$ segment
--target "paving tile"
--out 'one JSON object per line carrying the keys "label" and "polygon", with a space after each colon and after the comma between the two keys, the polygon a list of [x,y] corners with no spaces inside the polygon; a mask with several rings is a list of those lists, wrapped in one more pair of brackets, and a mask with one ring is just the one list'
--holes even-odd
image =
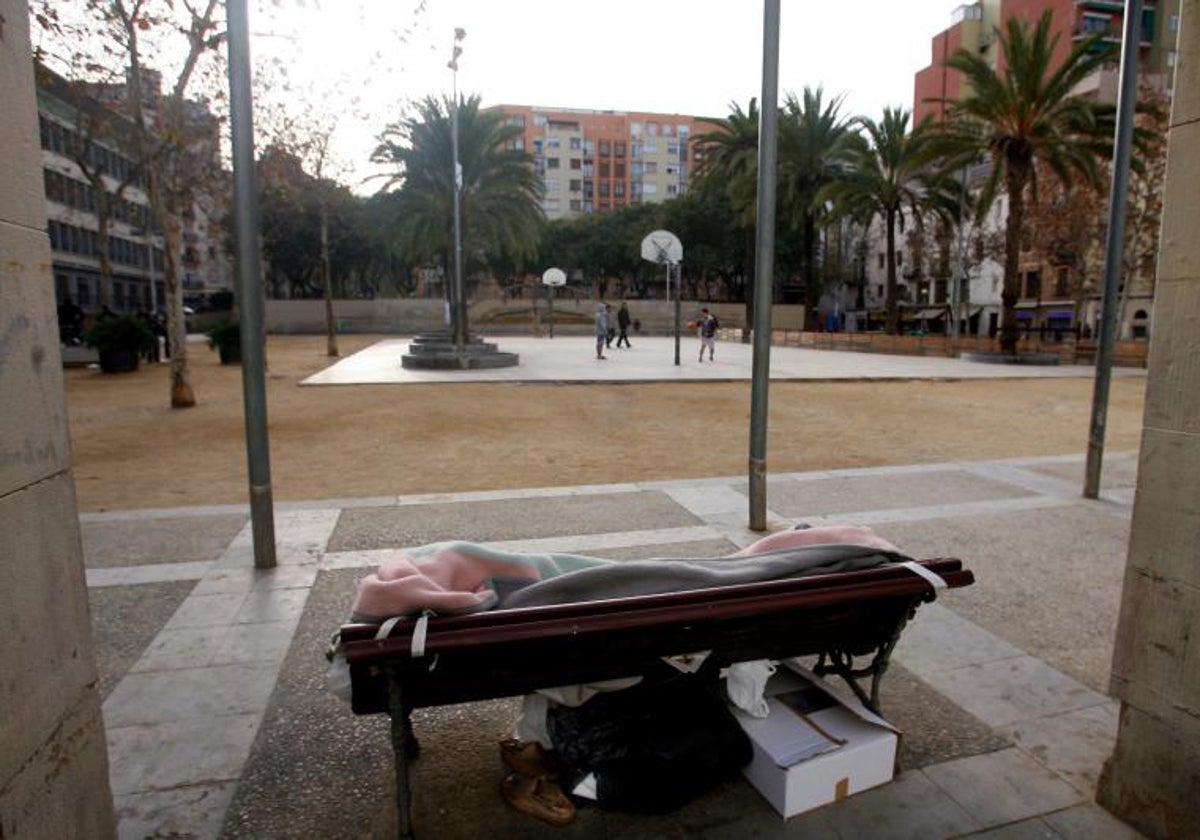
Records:
{"label": "paving tile", "polygon": [[823,814],[838,836],[844,838],[871,838],[875,840],[898,840],[905,837],[914,840],[953,836],[976,830],[982,827],[968,810],[962,807],[929,779],[922,770],[903,772],[890,784],[861,793],[822,809]]}
{"label": "paving tile", "polygon": [[220,626],[232,624],[247,595],[240,593],[227,593],[208,595],[193,595],[186,600],[172,617],[164,629],[177,630],[188,628]]}
{"label": "paving tile", "polygon": [[183,516],[164,519],[143,519],[104,521],[81,521],[81,533],[84,550],[85,565],[91,568],[120,567],[149,564],[210,561],[216,559],[248,520],[244,514],[226,514],[199,517]]}
{"label": "paving tile", "polygon": [[123,585],[130,572],[130,567],[116,567],[112,568],[85,569],[87,588],[111,587]]}
{"label": "paving tile", "polygon": [[1005,729],[1016,744],[1032,755],[1037,761],[1064,778],[1089,798],[1094,796],[1098,779],[1104,763],[1112,752],[1118,730],[1118,714],[1115,700],[1098,706],[1021,723]]}
{"label": "paving tile", "polygon": [[108,726],[107,731],[110,781],[114,797],[144,791],[173,789],[184,785],[205,784],[237,780],[257,732],[260,714],[227,715],[144,726]]}
{"label": "paving tile", "polygon": [[254,589],[245,598],[235,618],[237,624],[286,621],[295,623],[302,612],[309,593],[307,589]]}
{"label": "paving tile", "polygon": [[1011,749],[955,760],[923,769],[929,779],[973,816],[983,828],[995,827],[1078,804],[1084,800],[1084,796],[1060,778],[1043,767],[1019,749]]}
{"label": "paving tile", "polygon": [[213,565],[214,561],[186,562],[171,564],[158,564],[130,567],[124,581],[128,584],[153,583],[176,581],[199,580],[206,574]]}
{"label": "paving tile", "polygon": [[662,492],[626,492],[537,499],[508,499],[467,504],[453,503],[344,510],[326,548],[331,552],[418,545],[444,540],[462,539],[475,542],[508,541],[556,536],[607,533],[701,525],[699,520]]}
{"label": "paving tile", "polygon": [[286,654],[298,622],[298,616],[296,620],[240,624],[230,629],[211,659],[211,664],[215,665],[260,662],[280,664]]}
{"label": "paving tile", "polygon": [[937,602],[920,606],[913,620],[908,623],[894,652],[894,658],[918,676],[996,660],[1020,656],[1025,653],[994,634],[963,618],[947,607]]}
{"label": "paving tile", "polygon": [[1094,804],[1085,804],[1048,814],[1042,818],[1065,840],[1093,840],[1098,837],[1107,840],[1142,840],[1143,835],[1127,825],[1102,808]]}
{"label": "paving tile", "polygon": [[133,793],[115,797],[114,802],[118,819],[117,835],[120,840],[144,840],[151,837],[186,837],[195,840],[207,840],[219,837],[223,820],[236,786],[235,781],[222,783],[191,785],[170,790]]}
{"label": "paving tile", "polygon": [[194,586],[193,582],[165,582],[132,586],[120,586],[91,589],[87,592],[93,641],[100,680],[101,697],[107,697],[131,669],[136,667],[142,657]]}
{"label": "paving tile", "polygon": [[183,721],[227,715],[260,714],[265,709],[275,682],[277,670],[258,663],[252,665],[226,665],[182,670],[129,673],[105,701],[103,708],[106,727],[125,727]]}
{"label": "paving tile", "polygon": [[1037,817],[1030,819],[983,831],[966,835],[969,840],[1061,840],[1060,836],[1043,820]]}
{"label": "paving tile", "polygon": [[787,517],[802,518],[845,512],[877,510],[1017,498],[1030,495],[1026,490],[956,470],[944,470],[936,472],[914,473],[886,480],[871,475],[833,478],[814,482],[788,482],[773,486],[769,503],[772,509]]}
{"label": "paving tile", "polygon": [[711,514],[745,512],[748,504],[746,495],[728,486],[671,489],[664,491],[674,500],[694,514],[704,516]]}
{"label": "paving tile", "polygon": [[156,636],[141,657],[131,669],[131,673],[139,672],[203,668],[212,663],[213,658],[221,647],[230,631],[227,625],[212,627],[189,628],[173,631],[165,630]]}
{"label": "paving tile", "polygon": [[636,546],[669,545],[684,542],[692,542],[713,539],[719,536],[714,529],[704,526],[644,530],[631,530],[612,533],[588,534],[534,539],[488,542],[486,546],[495,550],[522,553],[564,553],[591,554],[598,551],[621,549]]}
{"label": "paving tile", "polygon": [[966,666],[947,671],[925,673],[921,676],[935,688],[968,712],[988,724],[999,727],[1102,704],[1108,699],[1039,660],[1027,655]]}

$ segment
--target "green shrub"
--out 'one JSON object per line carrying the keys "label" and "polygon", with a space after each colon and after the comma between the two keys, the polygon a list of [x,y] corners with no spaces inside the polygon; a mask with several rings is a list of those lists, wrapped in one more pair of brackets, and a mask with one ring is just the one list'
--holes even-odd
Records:
{"label": "green shrub", "polygon": [[100,351],[125,351],[140,354],[148,352],[152,349],[155,338],[150,328],[143,320],[129,316],[110,317],[98,318],[91,328],[84,333],[84,340],[90,346]]}

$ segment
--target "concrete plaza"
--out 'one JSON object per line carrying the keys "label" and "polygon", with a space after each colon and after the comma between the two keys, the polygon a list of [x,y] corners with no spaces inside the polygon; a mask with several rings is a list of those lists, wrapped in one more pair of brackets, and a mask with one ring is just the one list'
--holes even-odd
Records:
{"label": "concrete plaza", "polygon": [[[100,664],[111,778],[123,836],[382,838],[395,830],[386,718],[358,718],[324,689],[325,647],[347,613],[357,579],[397,547],[459,537],[518,551],[570,551],[619,559],[725,553],[748,542],[744,477],[279,504],[276,515],[279,567],[254,571],[247,511],[237,506],[84,514],[81,518],[90,598]],[[1098,773],[1115,736],[1117,704],[1106,695],[1137,465],[1135,453],[1110,453],[1101,500],[1080,499],[1081,455],[771,475],[768,500],[772,528],[800,521],[865,523],[915,556],[960,556],[978,581],[922,608],[904,635],[884,684],[883,713],[904,731],[899,775],[893,783],[784,822],[746,782],[733,781],[666,817],[641,817],[583,808],[572,826],[555,830],[511,810],[502,800],[496,742],[511,731],[515,699],[421,711],[414,722],[425,751],[413,767],[416,830],[423,837],[897,837],[1078,838],[1139,836],[1092,803]]]}
{"label": "concrete plaza", "polygon": [[[675,366],[674,338],[636,336],[631,349],[608,349],[605,360],[595,359],[595,343],[591,337],[561,336],[554,339],[510,336],[491,338],[502,350],[519,354],[519,366],[492,370],[443,371],[405,370],[400,361],[410,341],[406,338],[385,339],[305,379],[304,385],[463,382],[580,382],[727,381],[750,380],[753,346],[731,341],[717,341],[714,362],[697,362],[699,342],[692,334],[681,337],[679,366]],[[777,346],[770,349],[770,375],[773,380],[840,380],[975,379],[1092,377],[1093,367],[1077,365],[1042,366],[990,364],[937,356],[924,357],[820,350]],[[1144,370],[1115,368],[1115,376],[1145,376]]]}

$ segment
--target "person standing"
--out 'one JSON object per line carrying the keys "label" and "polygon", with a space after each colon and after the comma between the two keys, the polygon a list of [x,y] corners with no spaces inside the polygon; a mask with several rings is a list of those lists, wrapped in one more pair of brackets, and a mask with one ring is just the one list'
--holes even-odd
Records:
{"label": "person standing", "polygon": [[607,358],[603,352],[606,346],[607,341],[608,321],[607,313],[608,307],[603,303],[599,303],[595,317],[596,357],[598,360]]}
{"label": "person standing", "polygon": [[697,326],[700,340],[699,362],[703,362],[704,351],[707,347],[710,362],[714,361],[714,351],[716,334],[718,327],[718,320],[705,308],[701,308],[701,318]]}
{"label": "person standing", "polygon": [[621,304],[617,313],[617,322],[619,330],[619,335],[617,341],[617,347],[620,348],[623,341],[627,349],[631,347],[627,334],[631,322],[631,318],[627,304],[624,300]]}

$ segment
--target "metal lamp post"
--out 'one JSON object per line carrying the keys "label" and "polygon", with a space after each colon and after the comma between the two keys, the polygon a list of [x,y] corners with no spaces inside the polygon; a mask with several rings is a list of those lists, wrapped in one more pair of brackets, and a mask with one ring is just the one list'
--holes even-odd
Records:
{"label": "metal lamp post", "polygon": [[468,342],[468,333],[466,321],[466,306],[462,275],[460,194],[463,180],[461,166],[458,153],[458,106],[457,81],[458,59],[462,53],[461,43],[467,34],[463,28],[455,28],[454,43],[451,61],[447,65],[452,71],[452,89],[453,93],[452,110],[453,202],[453,251],[452,324],[455,346],[461,352]]}

